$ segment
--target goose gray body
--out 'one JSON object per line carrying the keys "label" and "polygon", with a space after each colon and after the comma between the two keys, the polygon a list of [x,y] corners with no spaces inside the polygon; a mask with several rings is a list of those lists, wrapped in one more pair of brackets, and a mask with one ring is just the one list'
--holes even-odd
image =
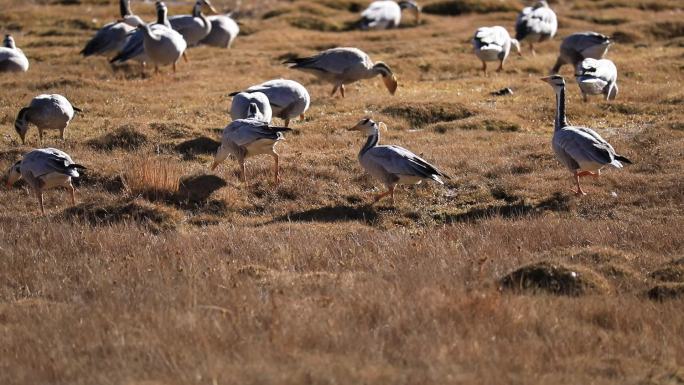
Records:
{"label": "goose gray body", "polygon": [[559,161],[563,164],[573,173],[577,186],[576,194],[584,195],[579,182],[579,177],[590,175],[599,177],[601,168],[607,165],[622,169],[623,163],[632,163],[629,159],[616,153],[613,147],[596,132],[590,128],[570,125],[567,121],[565,113],[565,80],[560,76],[554,75],[543,79],[553,87],[556,93],[556,115],[554,125],[554,134],[552,140],[552,147]]}
{"label": "goose gray body", "polygon": [[525,7],[518,16],[516,20],[516,39],[521,42],[525,41],[529,42],[530,48],[534,55],[534,49],[533,44],[553,38],[557,32],[558,26],[557,17],[554,11],[549,7],[547,2],[542,0],[537,2],[533,7]]}
{"label": "goose gray body", "polygon": [[[145,31],[141,28],[144,23],[141,23],[138,27],[128,33],[124,46],[117,55],[110,60],[111,63],[116,63],[120,64],[130,60],[134,60],[143,63],[147,63],[150,59],[149,55],[145,52],[144,40],[145,42]],[[156,7],[157,19],[156,23],[150,25],[150,29],[155,29],[159,26],[164,26],[170,29],[171,25],[167,16],[168,11],[166,5],[160,1],[156,1]]]}
{"label": "goose gray body", "polygon": [[576,75],[576,80],[583,95],[584,100],[587,101],[587,95],[596,95],[601,94],[605,95],[606,100],[614,100],[618,93],[617,76],[617,69],[615,65],[611,60],[605,59],[596,60],[591,58],[586,58],[577,66]]}
{"label": "goose gray body", "polygon": [[248,118],[250,113],[249,111],[252,104],[256,105],[261,115],[261,120],[266,123],[270,123],[272,119],[272,109],[268,97],[262,92],[241,92],[233,96],[232,100],[230,113],[233,120],[243,119]]}
{"label": "goose gray body", "polygon": [[[265,94],[268,100],[272,110],[272,115],[285,120],[285,126],[289,126],[290,120],[297,117],[303,118],[310,105],[310,96],[305,87],[296,81],[285,79],[274,79],[251,87],[241,92],[252,93],[259,92]],[[240,92],[236,92],[229,94],[233,97]]]}
{"label": "goose gray body", "polygon": [[44,215],[43,198],[43,191],[49,189],[57,187],[66,187],[71,190],[72,204],[75,203],[74,189],[71,183],[72,178],[79,177],[78,169],[86,169],[83,166],[76,164],[68,154],[60,150],[52,148],[44,148],[31,151],[23,156],[22,160],[14,164],[8,172],[7,187],[9,187],[22,177],[35,193],[39,201],[41,211]]}
{"label": "goose gray body", "polygon": [[279,183],[279,158],[275,146],[279,141],[284,140],[283,132],[287,131],[291,131],[291,128],[271,126],[263,121],[263,117],[254,102],[250,106],[248,118],[235,120],[225,127],[222,136],[221,144],[217,152],[213,163],[210,169],[214,169],[231,154],[240,162],[243,181],[247,183],[245,168],[245,158],[263,154],[272,156],[275,163],[274,167],[275,183]]}
{"label": "goose gray body", "polygon": [[556,74],[564,64],[569,64],[576,68],[578,64],[587,58],[602,59],[607,52],[612,42],[609,37],[595,32],[582,32],[570,35],[563,40],[560,47],[559,56],[551,71],[552,74]]}
{"label": "goose gray body", "polygon": [[210,33],[212,29],[212,24],[202,12],[202,7],[206,5],[211,7],[211,3],[206,0],[197,0],[195,4],[191,15],[181,15],[170,17],[169,20],[172,28],[181,34],[189,47],[192,47],[198,45],[200,41],[207,37]]}
{"label": "goose gray body", "polygon": [[344,98],[344,85],[352,83],[360,80],[372,78],[376,76],[381,76],[389,92],[393,95],[396,90],[397,86],[396,78],[389,66],[382,62],[374,63],[366,53],[357,48],[347,47],[327,49],[311,57],[300,58],[296,58],[285,61],[285,64],[289,64],[291,68],[314,74],[317,77],[334,85],[332,93],[333,96],[339,88]]}
{"label": "goose gray body", "polygon": [[130,32],[143,23],[142,19],[131,12],[129,0],[120,0],[120,13],[121,19],[115,22],[109,23],[99,30],[96,33],[87,43],[80,53],[85,57],[96,55],[109,55],[113,53],[117,53],[121,51],[127,42]]}
{"label": "goose gray body", "polygon": [[211,31],[205,38],[200,41],[200,44],[223,48],[230,48],[233,42],[239,34],[240,29],[238,24],[232,19],[230,15],[214,15],[206,17],[211,23]]}
{"label": "goose gray body", "polygon": [[383,183],[387,187],[388,191],[375,197],[375,202],[388,195],[394,200],[394,190],[398,184],[417,184],[425,180],[431,180],[444,185],[443,178],[449,179],[449,177],[421,157],[404,148],[393,145],[378,145],[379,137],[379,128],[383,123],[379,124],[369,119],[364,119],[349,130],[360,131],[367,136],[367,140],[357,156],[361,166],[372,176]]}
{"label": "goose gray body", "polygon": [[14,40],[11,35],[6,35],[3,41],[3,45],[0,49],[0,72],[26,72],[29,68],[29,61],[21,49],[17,48]]}
{"label": "goose gray body", "polygon": [[20,110],[15,121],[15,129],[24,144],[26,135],[30,122],[38,128],[40,140],[42,141],[43,134],[43,130],[50,129],[55,129],[60,130],[60,137],[64,140],[64,132],[77,111],[82,111],[74,107],[64,96],[57,94],[41,94],[32,99],[28,107],[25,107]]}
{"label": "goose gray body", "polygon": [[414,14],[417,25],[419,22],[420,8],[415,1],[401,1],[397,3],[393,0],[381,0],[373,1],[361,14],[361,19],[358,24],[361,30],[378,30],[394,28],[398,27],[401,23],[402,9],[408,9]]}
{"label": "goose gray body", "polygon": [[505,61],[509,55],[512,46],[514,46],[519,54],[520,50],[518,41],[511,38],[506,29],[500,26],[482,27],[477,30],[473,37],[472,42],[475,54],[483,62],[483,70],[486,74],[486,62],[491,61],[499,61],[500,65],[498,71],[502,70]]}

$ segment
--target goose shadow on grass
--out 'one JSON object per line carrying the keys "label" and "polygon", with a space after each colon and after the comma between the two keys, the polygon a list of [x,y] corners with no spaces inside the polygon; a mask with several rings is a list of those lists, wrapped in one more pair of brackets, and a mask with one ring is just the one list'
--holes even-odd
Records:
{"label": "goose shadow on grass", "polygon": [[335,206],[326,206],[298,212],[292,212],[273,219],[270,223],[281,222],[323,222],[328,223],[352,221],[357,221],[369,224],[376,222],[378,218],[378,214],[375,208],[370,205],[358,206],[339,205]]}
{"label": "goose shadow on grass", "polygon": [[534,215],[539,215],[545,211],[550,211],[561,212],[570,210],[571,200],[569,196],[558,193],[554,193],[551,197],[537,203],[529,203],[522,201],[511,202],[507,204],[493,205],[481,208],[474,208],[465,212],[455,214],[435,215],[435,219],[445,223],[453,223],[474,222],[495,217],[499,217],[508,219],[517,218]]}

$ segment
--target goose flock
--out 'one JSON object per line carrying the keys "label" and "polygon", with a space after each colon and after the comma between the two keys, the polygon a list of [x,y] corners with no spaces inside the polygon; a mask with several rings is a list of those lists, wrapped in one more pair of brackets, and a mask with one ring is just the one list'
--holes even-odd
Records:
{"label": "goose flock", "polygon": [[[162,66],[171,66],[174,71],[182,56],[187,62],[186,49],[200,45],[229,48],[240,31],[231,14],[219,15],[209,0],[196,0],[191,14],[168,17],[168,9],[162,1],[156,1],[156,22],[147,23],[132,12],[129,0],[119,0],[120,18],[104,26],[88,41],[80,53],[84,56],[106,56],[113,65],[132,60],[153,67],[156,74]],[[542,79],[554,88],[556,103],[552,148],[557,158],[573,175],[576,195],[585,195],[579,180],[585,176],[598,177],[605,166],[620,168],[633,162],[621,155],[592,128],[569,125],[565,114],[566,82],[557,72],[567,63],[575,68],[576,79],[585,103],[590,95],[604,95],[607,101],[617,97],[617,68],[613,62],[604,58],[612,42],[609,37],[595,32],[578,32],[565,37],[560,44],[559,55],[548,76]],[[303,120],[311,102],[310,94],[302,83],[288,79],[273,79],[229,94],[232,98],[230,109],[231,122],[224,128],[220,144],[210,168],[214,170],[231,155],[238,161],[243,183],[248,184],[245,159],[259,155],[270,155],[273,160],[274,185],[279,183],[279,157],[276,146],[283,141],[293,118]],[[393,203],[396,186],[432,181],[443,185],[450,177],[425,159],[402,147],[394,145],[379,145],[380,132],[387,129],[386,124],[366,117],[348,130],[363,133],[366,139],[358,154],[359,163],[364,170],[386,187],[386,191],[374,196],[374,202],[389,196]],[[535,55],[534,44],[553,39],[559,26],[555,13],[544,0],[522,10],[515,21],[515,39],[501,26],[480,27],[476,30],[472,40],[474,53],[482,63],[482,71],[487,75],[487,62],[498,62],[497,71],[501,71],[512,49],[521,55],[521,43],[528,42],[531,53]],[[374,62],[366,52],[354,47],[338,47],[325,50],[312,56],[291,58],[283,62],[291,69],[309,73],[333,86],[331,94],[346,97],[345,85],[379,76],[392,96],[398,89],[397,77],[389,65],[380,61]],[[68,154],[55,148],[43,148],[30,151],[9,168],[6,178],[8,188],[22,177],[34,192],[44,215],[43,191],[55,187],[65,187],[71,190],[72,205],[76,203],[72,181],[85,167],[74,162]],[[60,130],[60,139],[74,116],[83,110],[73,106],[63,95],[37,95],[27,106],[20,109],[15,120],[15,129],[24,145],[30,123],[37,126],[40,144],[46,129]],[[373,2],[362,12],[358,28],[362,30],[397,28],[400,24],[403,9],[415,16],[415,26],[420,24],[421,7],[413,0],[382,0]],[[30,62],[8,34],[0,50],[0,72],[27,72]],[[283,126],[272,125],[273,118],[283,119]],[[205,17],[204,9],[216,14]]]}

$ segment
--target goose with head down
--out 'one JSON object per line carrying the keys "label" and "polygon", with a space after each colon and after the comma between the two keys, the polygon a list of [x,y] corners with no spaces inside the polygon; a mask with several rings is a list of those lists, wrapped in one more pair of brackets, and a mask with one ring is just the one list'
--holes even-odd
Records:
{"label": "goose with head down", "polygon": [[67,187],[70,191],[72,204],[75,204],[75,190],[71,182],[72,178],[79,177],[79,170],[85,169],[85,167],[75,163],[68,154],[60,150],[52,148],[43,148],[34,150],[24,155],[22,159],[11,166],[8,172],[6,183],[6,187],[9,188],[20,179],[23,178],[34,192],[39,202],[41,213],[45,214],[43,199],[43,191],[49,189],[57,187]]}
{"label": "goose with head down", "polygon": [[272,126],[264,122],[263,116],[255,103],[251,103],[249,109],[249,116],[245,119],[239,119],[232,122],[224,129],[220,146],[215,156],[211,169],[213,170],[231,154],[239,161],[243,182],[247,185],[247,180],[245,164],[246,158],[262,154],[271,156],[274,160],[274,181],[276,185],[279,183],[279,156],[275,148],[276,144],[280,141],[284,140],[283,132],[292,131],[292,128]]}
{"label": "goose with head down", "polygon": [[422,158],[406,149],[395,145],[378,145],[379,137],[379,129],[385,127],[384,122],[377,123],[371,119],[367,118],[358,122],[350,131],[359,131],[367,136],[367,140],[358,155],[359,162],[370,175],[379,180],[387,187],[387,191],[374,197],[375,203],[389,194],[393,204],[395,188],[399,184],[418,184],[425,180],[431,180],[444,185],[443,178],[448,179],[451,178]]}
{"label": "goose with head down", "polygon": [[358,24],[360,29],[365,30],[379,30],[399,27],[401,21],[402,11],[407,10],[414,14],[415,20],[415,24],[418,25],[420,21],[421,8],[414,0],[404,0],[397,2],[393,0],[381,0],[374,1],[361,13],[361,19]]}
{"label": "goose with head down", "polygon": [[[232,92],[230,96],[235,96],[241,93],[263,93],[267,98],[272,110],[272,116],[280,118],[285,121],[285,126],[288,127],[291,119],[298,117],[303,120],[304,116],[310,105],[310,96],[306,88],[301,84],[295,81],[286,79],[273,79],[257,85],[252,86],[243,91]],[[268,113],[264,110],[264,114]]]}
{"label": "goose with head down", "polygon": [[521,42],[528,41],[532,55],[536,54],[534,48],[533,43],[542,42],[554,37],[557,31],[558,27],[557,17],[554,11],[551,9],[546,1],[542,0],[537,2],[534,6],[524,8],[518,16],[516,22],[516,40]]}
{"label": "goose with head down", "polygon": [[140,25],[144,23],[142,19],[132,13],[130,6],[130,0],[120,0],[119,3],[121,18],[114,22],[107,24],[103,27],[89,40],[84,48],[79,52],[85,57],[96,55],[102,55],[104,56],[119,52],[123,49],[128,39],[130,32]]}
{"label": "goose with head down", "polygon": [[475,32],[472,42],[476,56],[482,61],[482,70],[486,76],[487,70],[486,61],[498,61],[499,65],[497,72],[502,70],[505,61],[509,55],[512,46],[516,48],[519,55],[520,53],[520,47],[517,39],[511,39],[506,29],[500,26],[482,27]]}
{"label": "goose with head down", "polygon": [[328,49],[310,57],[289,59],[283,63],[289,64],[291,68],[311,73],[321,79],[333,84],[332,96],[339,89],[343,98],[345,95],[345,85],[361,80],[381,76],[386,87],[392,96],[397,90],[397,79],[389,66],[382,62],[374,63],[366,53],[357,48],[343,47]]}
{"label": "goose with head down", "polygon": [[0,72],[26,72],[29,68],[29,62],[22,50],[17,47],[13,38],[11,35],[6,35],[3,41],[3,45],[0,49]]}
{"label": "goose with head down", "polygon": [[617,69],[615,65],[611,60],[605,59],[597,59],[587,58],[582,61],[577,67],[576,76],[576,80],[581,90],[585,103],[588,99],[587,95],[597,95],[601,94],[605,95],[606,100],[612,100],[616,98],[618,92],[617,77]]}
{"label": "goose with head down", "polygon": [[573,174],[576,185],[575,195],[586,195],[580,185],[580,177],[587,176],[599,177],[601,169],[607,165],[622,169],[623,163],[632,164],[629,159],[617,153],[611,145],[596,132],[590,128],[570,125],[567,121],[565,111],[565,82],[562,76],[555,75],[540,79],[552,85],[556,95],[556,108],[552,146],[558,160],[566,166]]}
{"label": "goose with head down", "polygon": [[28,107],[25,107],[20,110],[15,120],[14,126],[21,139],[22,143],[25,144],[26,133],[28,132],[30,122],[38,128],[41,144],[43,137],[43,130],[48,129],[58,129],[60,132],[60,138],[64,140],[64,132],[67,127],[73,118],[76,112],[82,112],[82,110],[72,105],[64,96],[57,94],[41,94],[32,99]]}
{"label": "goose with head down", "polygon": [[594,32],[583,32],[571,34],[561,42],[559,55],[555,64],[551,70],[551,74],[557,74],[562,66],[566,64],[571,64],[575,69],[585,58],[602,59],[605,55],[609,48],[613,43],[610,37]]}

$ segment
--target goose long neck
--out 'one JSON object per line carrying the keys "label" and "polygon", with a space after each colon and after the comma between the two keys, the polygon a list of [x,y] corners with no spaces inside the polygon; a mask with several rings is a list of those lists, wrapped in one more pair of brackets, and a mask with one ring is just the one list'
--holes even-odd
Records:
{"label": "goose long neck", "polygon": [[170,22],[168,21],[167,14],[167,9],[164,7],[159,7],[157,10],[157,24],[164,25],[170,27]]}
{"label": "goose long neck", "polygon": [[559,130],[559,129],[568,125],[566,117],[565,100],[565,87],[561,87],[556,93],[556,101],[557,107],[556,105],[555,127],[554,125],[555,130]]}
{"label": "goose long neck", "polygon": [[379,132],[380,131],[376,130],[370,135],[369,135],[366,142],[359,152],[359,156],[361,156],[367,152],[367,151],[376,146],[379,140]]}
{"label": "goose long neck", "polygon": [[145,38],[148,38],[157,41],[161,40],[161,37],[156,35],[153,33],[152,32],[149,25],[145,24],[141,26],[144,34]]}
{"label": "goose long neck", "polygon": [[124,17],[132,14],[130,8],[129,0],[120,0],[119,2],[121,18],[125,18]]}

